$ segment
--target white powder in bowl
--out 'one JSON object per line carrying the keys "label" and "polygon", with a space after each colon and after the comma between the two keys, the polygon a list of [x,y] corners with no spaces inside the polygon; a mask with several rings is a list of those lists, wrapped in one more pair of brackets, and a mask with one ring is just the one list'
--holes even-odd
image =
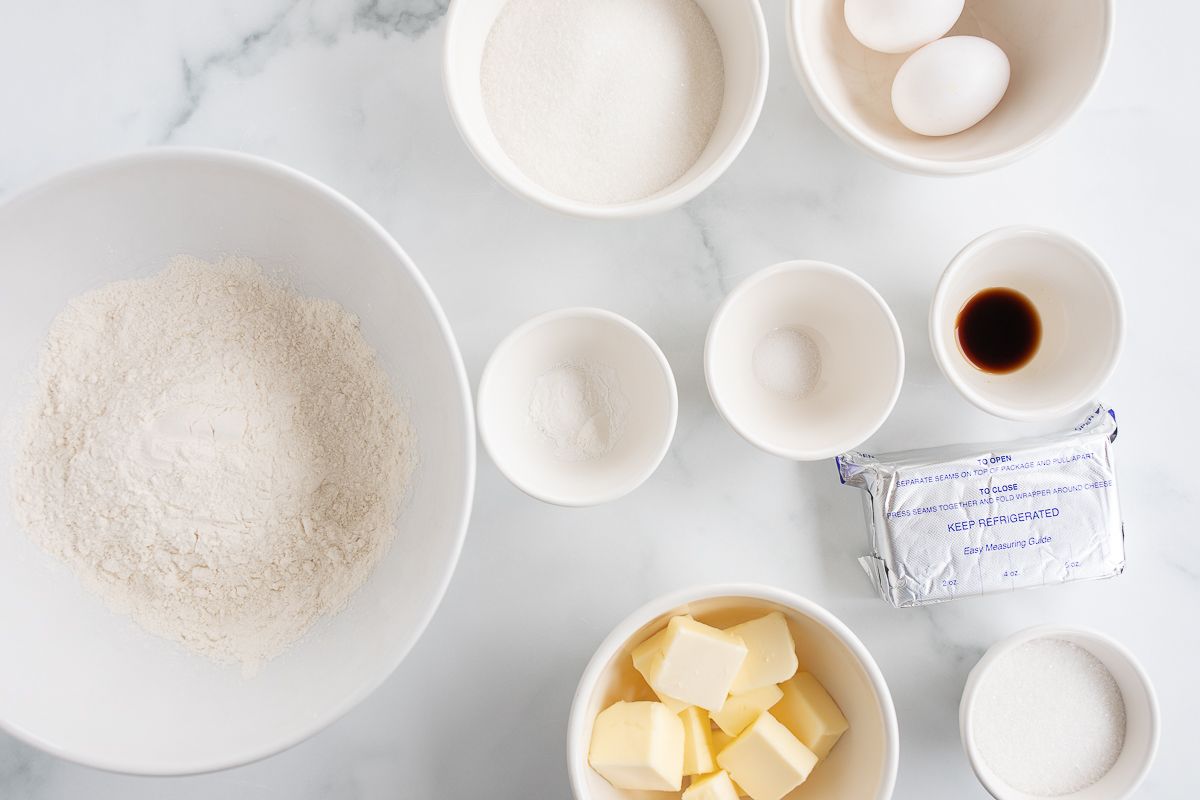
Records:
{"label": "white powder in bowl", "polygon": [[696,162],[707,145],[719,117],[724,95],[724,66],[720,47],[710,22],[693,0],[508,0],[487,38],[481,65],[481,88],[486,115],[501,147],[527,177],[556,194],[583,202],[615,204],[643,199],[671,185]]}
{"label": "white powder in bowl", "polygon": [[972,732],[983,759],[996,775],[1015,789],[1043,798],[1075,793],[1097,782],[1112,768],[1123,748],[1126,729],[1126,715],[1123,697],[1111,673],[1091,652],[1069,641],[1047,638],[1026,642],[992,664],[979,684],[973,712]]}
{"label": "white powder in bowl", "polygon": [[38,385],[18,450],[12,481],[16,516],[36,542],[69,565],[87,587],[151,632],[169,638],[219,662],[240,663],[248,673],[301,636],[320,616],[340,610],[378,562],[393,537],[393,527],[415,464],[414,437],[391,386],[353,316],[333,301],[302,297],[246,259],[226,259],[217,264],[181,257],[152,278],[115,283],[74,299],[52,322],[39,370]]}
{"label": "white powder in bowl", "polygon": [[588,360],[562,362],[539,376],[531,392],[529,407],[530,420],[538,432],[553,444],[556,457],[562,460],[576,462],[596,459],[610,452],[623,434],[629,403],[622,391],[616,371],[609,366]]}
{"label": "white powder in bowl", "polygon": [[812,393],[820,377],[822,365],[820,349],[812,337],[800,330],[789,328],[777,328],[765,335],[756,346],[752,356],[753,371],[758,382],[769,391],[789,399],[802,399]]}

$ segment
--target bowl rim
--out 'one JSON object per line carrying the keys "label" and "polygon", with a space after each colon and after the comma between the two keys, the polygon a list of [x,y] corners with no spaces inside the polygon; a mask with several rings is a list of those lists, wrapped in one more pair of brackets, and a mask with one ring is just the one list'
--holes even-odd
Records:
{"label": "bowl rim", "polygon": [[[945,378],[965,398],[975,406],[998,417],[1023,422],[1051,420],[1067,415],[1094,402],[1098,393],[1113,375],[1123,350],[1126,333],[1126,315],[1122,295],[1110,268],[1098,254],[1079,240],[1055,229],[1023,224],[1007,226],[984,233],[971,241],[952,258],[940,277],[931,301],[928,317],[928,336],[934,359]],[[1113,305],[1115,317],[1115,343],[1103,369],[1065,401],[1028,408],[1013,408],[968,385],[951,365],[958,354],[957,346],[949,342],[939,322],[944,312],[951,283],[960,273],[969,269],[974,258],[982,251],[1004,242],[1022,238],[1048,240],[1060,247],[1073,251],[1089,264],[1103,283]]]}
{"label": "bowl rim", "polygon": [[512,163],[511,168],[490,157],[475,129],[466,123],[464,105],[452,77],[458,57],[457,32],[461,24],[459,20],[472,12],[466,0],[454,0],[447,9],[442,56],[442,85],[451,118],[467,148],[495,181],[517,196],[548,209],[581,219],[628,219],[648,216],[676,209],[698,196],[722,176],[740,154],[757,125],[764,103],[769,76],[769,48],[767,28],[759,0],[742,0],[752,17],[757,64],[748,112],[743,117],[733,137],[711,165],[687,181],[668,191],[663,191],[642,199],[615,204],[599,204],[576,200],[551,192],[527,177]]}
{"label": "bowl rim", "polygon": [[[548,311],[528,319],[504,337],[491,353],[480,377],[476,397],[478,428],[485,449],[502,475],[517,488],[532,498],[563,507],[588,507],[616,500],[638,489],[660,466],[673,441],[678,419],[678,389],[670,363],[656,342],[640,327],[624,316],[602,308],[583,306],[575,306]],[[564,319],[589,319],[620,327],[634,335],[650,353],[659,367],[668,389],[668,423],[664,439],[642,469],[630,473],[629,478],[608,491],[570,495],[546,491],[527,481],[519,479],[510,472],[506,458],[496,454],[503,452],[497,445],[486,422],[487,416],[483,411],[490,398],[490,393],[498,368],[498,357],[517,346],[518,342],[534,329]]]}
{"label": "bowl rim", "polygon": [[[816,260],[800,259],[775,264],[754,272],[739,283],[728,293],[714,313],[707,332],[704,349],[704,374],[710,397],[720,414],[731,427],[748,442],[764,451],[781,457],[799,461],[813,461],[833,457],[856,447],[878,431],[890,416],[898,400],[903,385],[906,368],[906,358],[902,334],[895,316],[884,299],[870,283],[849,269],[827,262]],[[753,435],[738,421],[723,398],[714,375],[715,363],[714,344],[720,327],[731,308],[746,294],[760,283],[777,275],[790,272],[800,274],[823,273],[833,275],[846,281],[865,294],[883,313],[890,329],[894,356],[897,360],[896,372],[888,401],[879,415],[868,425],[862,425],[862,435],[855,434],[824,448],[787,448]]]}
{"label": "bowl rim", "polygon": [[566,750],[571,788],[575,800],[590,800],[586,779],[586,744],[584,732],[591,721],[586,718],[586,708],[604,669],[629,638],[651,619],[687,603],[720,598],[744,598],[772,602],[789,608],[822,624],[847,646],[868,677],[883,718],[884,734],[884,756],[883,779],[873,800],[886,800],[893,795],[898,772],[900,740],[895,706],[884,675],[868,649],[852,630],[833,613],[816,602],[784,589],[757,583],[723,583],[698,585],[677,590],[647,602],[628,615],[603,639],[586,666],[577,685],[568,717]]}
{"label": "bowl rim", "polygon": [[1025,141],[1015,146],[991,155],[959,161],[949,161],[910,155],[881,143],[872,135],[855,125],[831,103],[827,94],[821,87],[805,51],[801,46],[800,25],[797,9],[804,0],[789,0],[786,25],[793,69],[814,110],[824,123],[841,137],[889,166],[908,172],[932,176],[949,176],[975,174],[992,170],[1014,163],[1037,149],[1070,122],[1093,94],[1108,64],[1114,39],[1116,0],[1101,0],[1104,26],[1100,55],[1089,84],[1075,101],[1063,107],[1053,122]]}
{"label": "bowl rim", "polygon": [[181,776],[202,774],[242,766],[276,755],[312,737],[354,708],[391,676],[421,638],[441,604],[460,559],[472,511],[476,473],[475,425],[468,378],[458,345],[445,313],[428,283],[402,247],[379,222],[343,194],[301,171],[265,157],[220,148],[181,146],[157,146],[85,163],[56,173],[25,188],[0,202],[0,215],[35,196],[109,170],[118,174],[127,167],[177,161],[214,164],[258,173],[322,197],[358,223],[390,250],[396,262],[409,276],[428,305],[451,356],[453,372],[458,391],[459,420],[464,432],[461,456],[466,470],[459,514],[454,524],[451,557],[424,613],[410,635],[372,677],[332,707],[288,735],[273,737],[268,743],[222,759],[203,761],[150,762],[143,758],[98,758],[58,744],[0,717],[0,729],[27,744],[65,760],[114,773],[151,776]]}
{"label": "bowl rim", "polygon": [[959,704],[959,726],[960,740],[973,772],[986,791],[998,800],[1037,800],[1033,796],[1002,784],[986,765],[976,745],[972,726],[973,712],[980,682],[994,663],[1020,646],[1034,639],[1071,637],[1100,643],[1110,648],[1129,665],[1145,691],[1150,722],[1148,754],[1123,797],[1132,796],[1148,774],[1156,755],[1161,731],[1160,711],[1156,692],[1147,672],[1131,651],[1113,637],[1092,628],[1052,624],[1040,624],[1017,631],[992,644],[968,673]]}

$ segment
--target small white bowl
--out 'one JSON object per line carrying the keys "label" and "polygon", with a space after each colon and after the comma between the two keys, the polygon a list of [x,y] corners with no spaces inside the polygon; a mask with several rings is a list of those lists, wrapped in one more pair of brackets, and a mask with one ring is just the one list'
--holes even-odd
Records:
{"label": "small white bowl", "polygon": [[[835,456],[862,443],[882,425],[896,403],[903,380],[905,357],[899,326],[884,300],[866,281],[844,268],[817,261],[795,261],[778,264],[755,273],[733,289],[716,312],[709,328],[704,357],[706,381],[714,403],[727,422],[752,444],[768,452],[796,460],[816,460]],[[769,332],[778,329],[800,329],[817,344],[821,358],[821,371],[814,390],[802,399],[784,397],[764,387],[756,378],[752,359],[756,347]]]}
{"label": "small white bowl", "polygon": [[493,133],[485,111],[480,80],[480,70],[485,43],[494,22],[507,0],[454,0],[447,13],[443,66],[444,87],[452,118],[470,150],[495,179],[516,194],[556,211],[584,218],[628,218],[645,216],[677,208],[697,196],[723,174],[741,151],[757,123],[765,95],[769,69],[767,30],[758,0],[697,0],[718,38],[724,60],[725,80],[723,105],[710,141],[696,163],[672,184],[646,198],[625,203],[606,205],[579,201],[551,192],[527,177],[507,155]]}
{"label": "small white bowl", "polygon": [[581,677],[572,705],[567,732],[568,771],[575,800],[638,800],[663,797],[661,793],[618,790],[588,766],[588,754],[593,723],[598,713],[618,700],[654,700],[652,693],[632,665],[631,654],[634,648],[665,625],[670,616],[689,613],[706,623],[722,628],[777,610],[787,617],[802,669],[812,673],[836,701],[851,726],[827,758],[813,772],[810,778],[783,800],[842,800],[888,800],[894,790],[899,760],[899,734],[894,706],[884,677],[863,643],[833,614],[809,600],[777,588],[752,584],[693,587],[652,601],[624,619],[600,645]]}
{"label": "small white bowl", "polygon": [[968,675],[960,705],[960,736],[972,768],[985,789],[997,800],[1045,800],[1040,797],[1013,789],[992,771],[978,750],[973,733],[973,711],[980,683],[990,667],[1018,647],[1034,639],[1060,639],[1074,643],[1093,654],[1111,672],[1123,697],[1126,713],[1126,733],[1124,747],[1112,769],[1096,783],[1076,793],[1057,796],[1063,800],[1117,800],[1132,796],[1150,769],[1156,752],[1160,733],[1159,710],[1155,692],[1148,676],[1140,664],[1126,648],[1107,635],[1088,629],[1043,625],[1022,630],[992,645]]}
{"label": "small white bowl", "polygon": [[1105,66],[1113,36],[1115,0],[967,0],[963,14],[947,35],[975,35],[992,41],[1007,53],[1011,66],[1011,80],[1005,96],[991,114],[972,128],[952,136],[925,137],[908,130],[898,121],[891,107],[891,85],[896,72],[909,54],[888,55],[870,50],[851,36],[843,16],[844,0],[789,0],[789,41],[795,70],[817,114],[838,134],[892,167],[914,172],[935,175],[976,173],[1009,164],[1030,153],[1068,122],[1090,95]]}
{"label": "small white bowl", "polygon": [[[1092,403],[1112,373],[1119,358],[1125,331],[1123,304],[1113,276],[1102,260],[1083,244],[1059,232],[1030,226],[1014,226],[986,233],[966,246],[948,265],[937,286],[930,309],[929,330],[934,357],[945,376],[971,403],[992,414],[1018,421],[1055,419]],[[1030,362],[1014,372],[993,375],[974,366],[961,351],[956,334],[956,320],[965,303],[980,290],[995,287],[1011,288],[1025,295],[1037,309],[1042,325],[1041,344]]]}
{"label": "small white bowl", "polygon": [[[484,445],[501,472],[518,488],[537,499],[563,506],[588,506],[614,500],[636,489],[654,472],[667,452],[675,430],[678,408],[677,389],[669,363],[655,342],[639,326],[612,312],[593,308],[568,308],[540,315],[519,326],[496,347],[481,376],[477,396],[478,425]],[[585,361],[594,362],[615,371],[617,387],[628,403],[622,434],[607,453],[593,459],[572,461],[560,458],[552,441],[535,427],[530,410],[533,390],[539,378],[558,366]]]}

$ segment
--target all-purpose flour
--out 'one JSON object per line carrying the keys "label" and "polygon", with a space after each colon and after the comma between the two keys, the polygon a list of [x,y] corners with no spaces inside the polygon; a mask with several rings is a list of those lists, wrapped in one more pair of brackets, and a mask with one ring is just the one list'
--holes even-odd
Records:
{"label": "all-purpose flour", "polygon": [[33,540],[70,565],[87,587],[149,630],[221,662],[239,662],[251,669],[301,636],[320,616],[340,609],[384,553],[415,462],[413,434],[391,387],[352,315],[332,301],[301,297],[247,259],[225,259],[216,265],[181,257],[150,279],[116,283],[76,298],[53,322],[42,359],[34,402],[19,447],[13,478],[15,512]]}

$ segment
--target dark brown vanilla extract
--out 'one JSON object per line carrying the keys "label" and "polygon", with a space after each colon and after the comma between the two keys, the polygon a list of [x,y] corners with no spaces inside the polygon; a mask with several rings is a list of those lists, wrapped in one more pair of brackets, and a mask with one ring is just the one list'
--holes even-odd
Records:
{"label": "dark brown vanilla extract", "polygon": [[1037,352],[1041,342],[1042,328],[1040,317],[1034,304],[1023,294],[1013,289],[996,287],[979,291],[964,304],[956,319],[955,328],[958,344],[965,357],[980,370],[995,374],[1005,374],[1015,372],[1028,364]]}

